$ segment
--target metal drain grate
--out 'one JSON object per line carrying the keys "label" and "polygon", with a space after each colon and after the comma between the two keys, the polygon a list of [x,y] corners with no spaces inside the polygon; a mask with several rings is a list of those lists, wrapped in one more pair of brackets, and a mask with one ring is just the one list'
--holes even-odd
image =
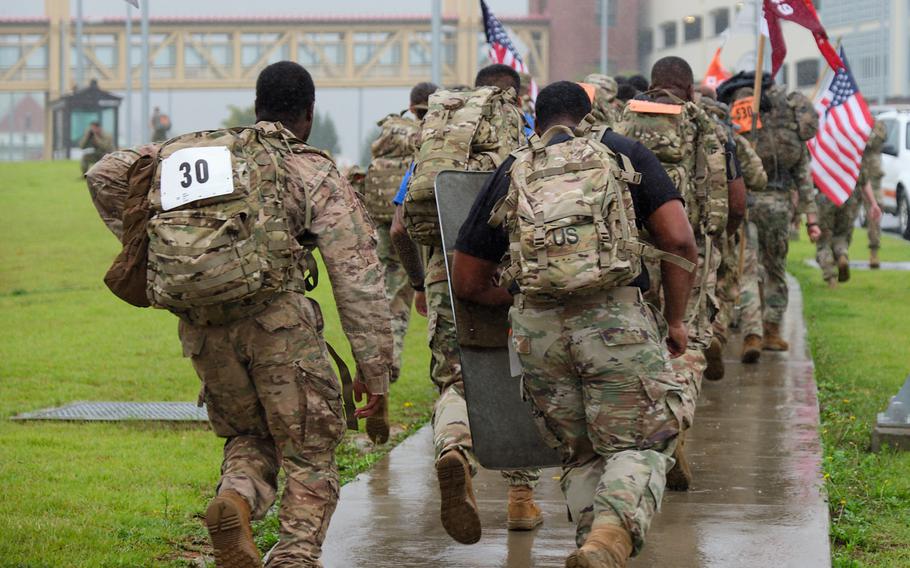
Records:
{"label": "metal drain grate", "polygon": [[20,414],[11,419],[20,421],[41,420],[74,421],[102,421],[106,422],[127,421],[205,422],[208,420],[205,408],[199,408],[194,403],[184,402],[102,402],[78,401],[64,406]]}

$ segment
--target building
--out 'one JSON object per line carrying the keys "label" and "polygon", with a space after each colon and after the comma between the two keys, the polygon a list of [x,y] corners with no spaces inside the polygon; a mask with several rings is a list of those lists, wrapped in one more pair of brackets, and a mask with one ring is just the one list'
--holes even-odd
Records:
{"label": "building", "polygon": [[[880,95],[890,99],[905,97],[910,91],[910,43],[906,31],[910,22],[910,6],[904,0],[872,0],[865,2],[850,0],[824,0],[814,2],[833,42],[842,41],[853,72],[862,91],[870,101],[876,101]],[[640,53],[642,68],[647,69],[658,59],[667,55],[678,55],[691,63],[697,79],[703,76],[714,53],[724,42],[722,33],[743,10],[751,12],[753,2],[714,0],[649,0],[642,3],[640,18]],[[788,54],[777,80],[812,95],[826,68],[810,32],[796,25],[784,21],[783,29],[788,48]],[[732,37],[722,53],[723,64],[731,71],[754,67],[754,36]]]}

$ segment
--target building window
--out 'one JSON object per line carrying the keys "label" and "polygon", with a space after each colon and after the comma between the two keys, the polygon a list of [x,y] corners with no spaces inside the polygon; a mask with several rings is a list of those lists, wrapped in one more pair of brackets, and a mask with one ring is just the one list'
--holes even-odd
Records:
{"label": "building window", "polygon": [[684,29],[684,42],[690,42],[697,41],[702,38],[702,22],[703,20],[701,16],[686,16],[683,21]]}
{"label": "building window", "polygon": [[653,42],[653,30],[649,29],[643,29],[639,31],[639,36],[638,43],[640,56],[648,55],[652,52],[654,47]]}
{"label": "building window", "polygon": [[677,42],[677,27],[676,22],[666,22],[660,26],[663,40],[662,47],[665,49],[670,48],[675,46]]}
{"label": "building window", "polygon": [[712,12],[714,30],[714,34],[715,36],[719,35],[729,28],[730,22],[730,13],[729,8],[720,8]]}
{"label": "building window", "polygon": [[797,88],[813,87],[819,79],[820,68],[818,59],[807,59],[796,63],[796,84]]}

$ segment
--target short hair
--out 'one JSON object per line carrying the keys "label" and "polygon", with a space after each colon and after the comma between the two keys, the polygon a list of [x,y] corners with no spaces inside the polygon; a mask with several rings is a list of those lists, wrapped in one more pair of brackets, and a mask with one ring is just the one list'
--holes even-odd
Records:
{"label": "short hair", "polygon": [[696,90],[702,97],[717,101],[717,94],[715,89],[707,85],[700,85],[696,87]]}
{"label": "short hair", "polygon": [[618,85],[627,84],[629,83],[629,78],[623,75],[617,75],[613,77],[616,81]]}
{"label": "short hair", "polygon": [[626,82],[619,85],[616,96],[616,99],[625,102],[634,98],[639,92],[635,87],[630,84],[631,83]]}
{"label": "short hair", "polygon": [[557,81],[547,86],[539,92],[535,106],[537,122],[541,131],[546,130],[561,118],[566,118],[576,123],[581,122],[584,117],[592,111],[592,105],[590,99],[583,87],[576,83],[568,81]]}
{"label": "short hair", "polygon": [[475,87],[492,86],[498,86],[504,90],[509,87],[513,87],[516,93],[520,93],[521,80],[517,71],[511,67],[503,64],[493,64],[480,69],[477,74],[475,80]]}
{"label": "short hair", "polygon": [[288,124],[296,123],[304,113],[311,109],[315,101],[315,87],[310,73],[303,66],[291,61],[280,61],[267,66],[259,74],[256,84],[255,112],[257,120],[263,120]]}
{"label": "short hair", "polygon": [[652,88],[676,88],[685,91],[694,85],[694,75],[690,65],[682,58],[675,56],[668,56],[658,60],[653,66],[651,72]]}
{"label": "short hair", "polygon": [[647,78],[640,74],[636,74],[628,78],[627,82],[634,87],[640,92],[644,92],[648,90],[649,82]]}
{"label": "short hair", "polygon": [[415,113],[418,118],[423,118],[427,111],[428,100],[431,94],[438,90],[438,86],[431,82],[419,82],[411,89],[409,99],[410,105],[414,107]]}

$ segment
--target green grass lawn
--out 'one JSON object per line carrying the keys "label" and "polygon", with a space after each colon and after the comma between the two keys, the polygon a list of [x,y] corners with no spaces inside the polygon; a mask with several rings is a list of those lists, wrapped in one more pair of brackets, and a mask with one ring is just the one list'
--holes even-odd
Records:
{"label": "green grass lawn", "polygon": [[[910,452],[870,452],[870,438],[877,412],[882,411],[910,372],[910,272],[868,271],[854,270],[850,281],[835,290],[828,290],[818,270],[805,265],[804,259],[814,258],[815,250],[802,235],[800,243],[792,243],[789,268],[799,280],[804,294],[805,310],[820,396],[826,486],[830,501],[831,529],[835,567],[910,567]],[[881,256],[884,261],[910,261],[910,243],[891,235],[884,235]],[[866,230],[857,230],[851,252],[854,259],[868,259]]]}
{"label": "green grass lawn", "polygon": [[[182,566],[206,543],[199,517],[215,490],[221,458],[221,441],[208,430],[155,426],[13,423],[7,419],[15,414],[80,400],[153,401],[196,401],[200,384],[188,361],[181,357],[176,318],[164,311],[135,309],[112,296],[101,280],[119,245],[97,217],[75,162],[0,164],[0,392],[0,485],[4,498],[0,513],[0,566]],[[407,340],[403,377],[392,387],[391,420],[409,432],[427,420],[436,393],[429,380],[425,320],[415,315]],[[342,481],[350,480],[388,450],[389,445],[364,454],[348,441],[338,451]],[[347,353],[327,278],[315,293],[326,315],[326,337]],[[270,518],[257,526],[257,537],[264,548],[274,543],[276,522]]]}

